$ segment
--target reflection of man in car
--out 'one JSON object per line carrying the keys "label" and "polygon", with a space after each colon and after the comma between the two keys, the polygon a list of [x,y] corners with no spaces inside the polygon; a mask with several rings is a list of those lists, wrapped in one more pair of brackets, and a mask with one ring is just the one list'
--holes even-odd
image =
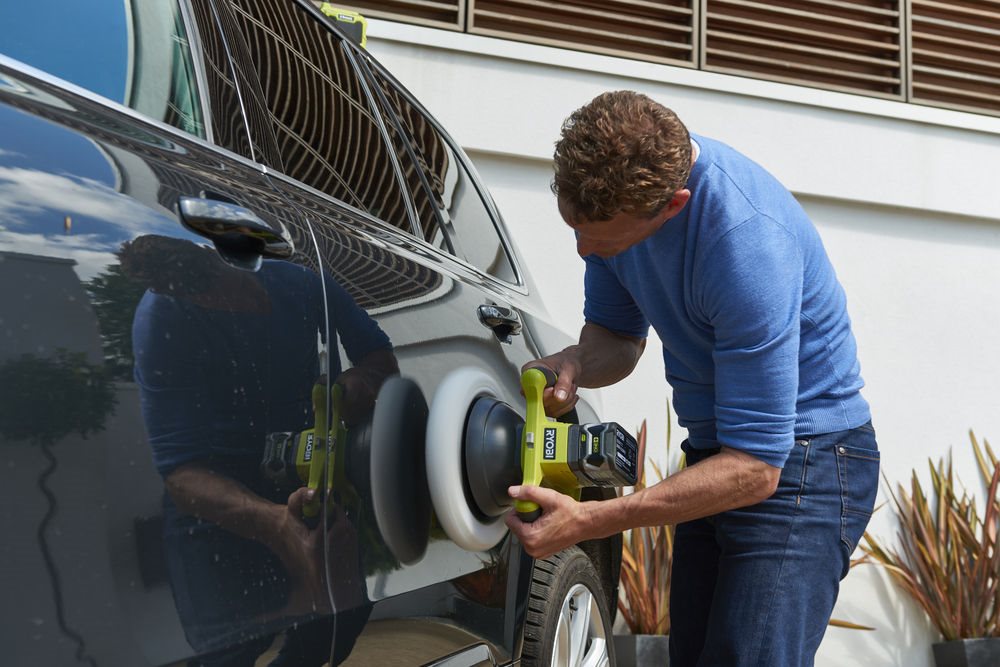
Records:
{"label": "reflection of man in car", "polygon": [[[382,380],[399,371],[387,336],[335,281],[292,263],[266,261],[256,274],[231,268],[212,250],[187,241],[147,235],[124,245],[120,255],[125,272],[149,287],[136,310],[133,326],[135,374],[155,464],[168,490],[164,501],[166,556],[174,596],[187,637],[206,665],[250,665],[270,644],[276,630],[329,609],[329,598],[323,575],[322,541],[327,538],[334,566],[354,567],[347,579],[357,582],[355,605],[363,601],[356,546],[337,542],[354,536],[344,525],[312,530],[302,519],[302,508],[313,492],[301,487],[289,496],[261,477],[259,465],[267,433],[302,430],[314,426],[311,392],[320,371],[320,345],[329,349],[329,373],[343,389],[342,417],[349,426],[369,413]],[[290,631],[276,664],[323,664],[329,658],[330,632],[321,632],[314,644]],[[338,337],[354,367],[342,372],[336,345]],[[346,523],[344,513],[335,507],[329,514]]]}

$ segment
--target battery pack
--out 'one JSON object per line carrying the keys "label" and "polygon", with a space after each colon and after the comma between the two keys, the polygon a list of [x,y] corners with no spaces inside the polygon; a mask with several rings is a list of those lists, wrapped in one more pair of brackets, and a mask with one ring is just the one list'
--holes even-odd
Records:
{"label": "battery pack", "polygon": [[570,426],[569,438],[571,446],[576,443],[579,448],[577,457],[570,456],[567,462],[570,468],[583,486],[613,487],[634,486],[638,480],[638,445],[636,439],[619,424],[612,422]]}

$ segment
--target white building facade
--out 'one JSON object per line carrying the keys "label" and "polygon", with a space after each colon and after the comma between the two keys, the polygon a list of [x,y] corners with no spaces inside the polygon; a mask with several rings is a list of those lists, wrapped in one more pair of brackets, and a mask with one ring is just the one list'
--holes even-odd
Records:
{"label": "white building facade", "polygon": [[[818,228],[847,294],[881,451],[886,484],[908,483],[914,467],[926,479],[927,460],[945,456],[951,446],[959,478],[981,496],[967,431],[1000,441],[1000,118],[447,31],[380,20],[370,20],[367,47],[436,115],[468,152],[491,191],[552,315],[571,336],[582,326],[582,262],[576,255],[572,232],[561,223],[550,189],[552,149],[563,118],[603,90],[637,89],[676,111],[692,131],[727,142],[769,169],[798,197]],[[875,627],[875,632],[830,628],[820,649],[816,664],[827,667],[905,665],[919,667],[933,665],[930,644],[938,639],[921,612],[873,565],[860,565],[846,579],[833,617]],[[651,456],[663,461],[666,440],[668,392],[657,342],[652,340],[635,373],[601,394],[603,417],[630,427],[648,420]],[[893,544],[896,524],[889,505],[877,511],[869,530]],[[684,432],[674,424],[672,442],[675,454]],[[878,503],[891,500],[883,487]]]}

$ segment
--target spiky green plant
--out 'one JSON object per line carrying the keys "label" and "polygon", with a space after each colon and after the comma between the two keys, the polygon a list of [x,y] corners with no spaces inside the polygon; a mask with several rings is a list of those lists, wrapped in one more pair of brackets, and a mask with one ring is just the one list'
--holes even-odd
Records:
{"label": "spiky green plant", "polygon": [[[624,536],[620,582],[621,596],[618,602],[624,621],[633,634],[670,634],[669,597],[674,535],[674,526],[635,527]],[[640,451],[645,451],[647,431],[644,419],[637,433]],[[670,423],[668,410],[667,431],[667,475],[677,471],[670,466]],[[635,488],[636,492],[646,487],[646,468]],[[664,478],[662,471],[654,462],[650,461],[658,481]],[[676,469],[684,467],[681,460]]]}
{"label": "spiky green plant", "polygon": [[865,533],[862,547],[869,559],[885,568],[893,579],[920,605],[946,640],[1000,636],[1000,549],[997,542],[1000,529],[1000,499],[998,495],[1000,464],[986,440],[981,447],[971,429],[970,438],[985,491],[985,508],[981,515],[975,498],[957,486],[949,450],[948,460],[928,461],[931,481],[929,498],[914,470],[911,479],[909,492],[899,483],[896,492],[890,492],[899,524],[897,534],[899,549],[888,548],[869,532]]}

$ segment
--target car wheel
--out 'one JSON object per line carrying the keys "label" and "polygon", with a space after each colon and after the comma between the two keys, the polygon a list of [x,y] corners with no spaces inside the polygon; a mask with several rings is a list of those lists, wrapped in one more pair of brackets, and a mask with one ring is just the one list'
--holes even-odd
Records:
{"label": "car wheel", "polygon": [[604,667],[614,664],[612,633],[612,618],[603,592],[604,588],[592,563],[585,553],[577,547],[571,547],[546,559],[535,562],[527,612],[521,663],[523,667]]}

